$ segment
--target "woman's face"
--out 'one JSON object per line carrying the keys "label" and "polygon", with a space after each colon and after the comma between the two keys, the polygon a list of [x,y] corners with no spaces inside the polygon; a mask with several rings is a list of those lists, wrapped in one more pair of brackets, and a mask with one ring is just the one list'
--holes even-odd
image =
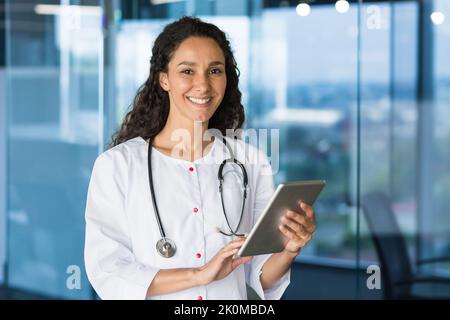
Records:
{"label": "woman's face", "polygon": [[160,84],[164,90],[168,92],[170,101],[170,113],[180,120],[184,120],[199,121],[204,122],[210,119],[220,104],[224,96],[226,85],[225,59],[222,51],[218,44],[213,39],[204,37],[189,37],[182,42],[173,54],[168,66],[168,73],[160,73]]}

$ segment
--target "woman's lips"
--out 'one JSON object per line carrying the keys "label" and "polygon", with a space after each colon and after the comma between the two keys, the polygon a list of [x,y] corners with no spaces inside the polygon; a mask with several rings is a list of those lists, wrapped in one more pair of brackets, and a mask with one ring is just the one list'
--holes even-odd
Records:
{"label": "woman's lips", "polygon": [[192,104],[195,106],[201,107],[205,107],[209,105],[211,103],[212,99],[212,97],[207,98],[203,98],[187,97],[187,100]]}

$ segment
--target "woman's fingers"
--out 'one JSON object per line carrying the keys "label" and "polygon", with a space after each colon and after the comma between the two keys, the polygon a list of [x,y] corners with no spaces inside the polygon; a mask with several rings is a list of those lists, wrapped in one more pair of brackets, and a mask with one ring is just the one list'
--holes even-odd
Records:
{"label": "woman's fingers", "polygon": [[253,256],[245,256],[247,257],[243,257],[237,258],[232,260],[232,269],[234,269],[239,266],[239,265],[244,264],[252,260]]}
{"label": "woman's fingers", "polygon": [[316,227],[314,221],[310,218],[299,213],[291,210],[288,210],[285,216],[304,226],[309,232],[314,232]]}
{"label": "woman's fingers", "polygon": [[236,253],[242,245],[244,241],[233,241],[229,243],[229,244],[222,248],[221,253],[222,257],[225,259],[232,255]]}
{"label": "woman's fingers", "polygon": [[225,251],[227,251],[235,249],[240,247],[245,242],[245,238],[241,238],[234,240],[230,242],[226,245],[224,246],[222,250]]}
{"label": "woman's fingers", "polygon": [[286,216],[304,225],[306,225],[309,223],[308,218],[303,215],[302,215],[297,212],[290,210],[288,212],[287,210]]}
{"label": "woman's fingers", "polygon": [[298,236],[296,235],[294,231],[291,230],[287,227],[283,225],[280,225],[279,228],[281,232],[285,235],[291,240],[297,240]]}
{"label": "woman's fingers", "polygon": [[310,219],[313,223],[315,219],[314,210],[311,206],[306,203],[302,201],[300,203],[300,207],[309,219]]}
{"label": "woman's fingers", "polygon": [[283,223],[291,229],[297,234],[301,237],[305,237],[308,233],[305,227],[301,224],[289,218],[283,217],[282,219],[282,223]]}
{"label": "woman's fingers", "polygon": [[216,256],[221,260],[225,260],[229,258],[238,252],[240,247],[241,247],[244,242],[246,238],[239,238],[229,242],[229,243],[224,246]]}
{"label": "woman's fingers", "polygon": [[305,234],[301,236],[288,227],[284,225],[282,225],[279,227],[281,232],[287,236],[290,240],[299,241],[297,242],[304,241],[309,241],[311,237],[312,236],[308,233]]}
{"label": "woman's fingers", "polygon": [[240,250],[238,249],[234,249],[232,250],[223,252],[221,255],[222,259],[224,260],[232,256]]}

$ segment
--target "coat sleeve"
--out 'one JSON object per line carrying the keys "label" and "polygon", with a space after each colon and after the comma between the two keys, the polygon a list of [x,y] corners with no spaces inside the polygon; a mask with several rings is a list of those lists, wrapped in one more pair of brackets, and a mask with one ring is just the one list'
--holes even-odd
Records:
{"label": "coat sleeve", "polygon": [[[247,283],[258,295],[263,300],[279,300],[290,283],[290,278],[291,268],[269,289],[263,290],[260,277],[264,263],[270,258],[272,254],[256,255],[248,265],[249,267],[246,271],[246,277]],[[262,151],[258,151],[256,170],[255,201],[253,209],[254,223],[256,222],[268,203],[275,190],[274,186],[272,170],[271,166],[266,156]]]}
{"label": "coat sleeve", "polygon": [[131,243],[125,208],[127,184],[127,162],[124,154],[115,150],[110,150],[100,155],[95,161],[89,185],[85,215],[86,224],[85,245],[84,253],[86,270],[89,281],[101,299],[146,299],[146,293],[154,277],[159,270],[141,263],[137,261],[133,253]]}

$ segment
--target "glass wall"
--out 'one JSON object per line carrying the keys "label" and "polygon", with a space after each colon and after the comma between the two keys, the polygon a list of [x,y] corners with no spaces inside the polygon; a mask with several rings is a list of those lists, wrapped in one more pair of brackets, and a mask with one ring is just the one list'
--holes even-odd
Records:
{"label": "glass wall", "polygon": [[[360,255],[364,256],[366,243],[369,247],[375,233],[378,250],[366,253],[374,260],[379,258],[386,285],[415,274],[439,276],[448,276],[450,269],[450,214],[447,195],[449,190],[448,177],[450,172],[449,143],[449,72],[450,65],[448,59],[450,27],[448,19],[450,12],[450,1],[399,1],[382,4],[368,2],[362,5],[360,71],[360,141],[359,145],[360,159],[359,177],[360,191],[358,195],[363,206],[361,213]],[[448,289],[441,286],[431,287],[428,282],[427,286],[416,286],[411,289],[416,294],[427,292],[430,296],[445,292],[448,299]],[[368,233],[363,232],[366,217],[369,221]],[[388,220],[384,220],[381,211],[386,211]],[[391,294],[397,295],[395,285]],[[403,251],[401,240],[406,243]],[[391,222],[389,215],[395,218]]]}
{"label": "glass wall", "polygon": [[[290,180],[326,179],[328,184],[315,205],[318,228],[313,239],[297,259],[297,263],[329,268],[329,275],[347,270],[355,281],[344,285],[322,283],[321,298],[338,297],[343,286],[352,286],[350,298],[360,298],[357,272],[365,276],[368,265],[383,265],[370,214],[374,210],[366,201],[370,195],[380,195],[406,246],[408,262],[413,270],[433,275],[450,275],[449,263],[416,264],[419,259],[450,256],[450,219],[447,193],[450,189],[450,64],[447,57],[450,51],[450,0],[370,1],[310,1],[310,6],[298,5],[299,1],[255,0],[122,1],[118,0],[77,0],[19,1],[5,0],[5,24],[3,41],[5,68],[0,67],[0,128],[6,134],[0,137],[0,198],[5,214],[0,216],[0,262],[3,247],[8,265],[5,280],[9,286],[53,297],[87,299],[93,295],[85,274],[83,258],[85,198],[93,161],[105,148],[130,105],[137,90],[147,77],[153,41],[166,24],[184,15],[195,15],[222,28],[229,36],[240,71],[240,87],[246,112],[245,128],[279,129],[279,154],[270,156],[275,172],[275,184]],[[391,226],[383,225],[382,234],[392,234]],[[79,288],[73,277],[80,275]]]}
{"label": "glass wall", "polygon": [[[360,158],[360,196],[378,191],[390,196],[396,218],[409,246],[410,254],[414,252],[416,228],[416,182],[415,178],[417,146],[416,142],[417,128],[417,119],[418,39],[417,34],[419,9],[416,1],[375,3],[362,4],[361,10],[360,77],[360,142],[359,146]],[[377,259],[377,255],[372,245],[371,233],[366,224],[365,216],[361,215],[360,251],[361,257],[372,261]]]}
{"label": "glass wall", "polygon": [[[309,15],[303,17],[298,15],[294,7],[273,7],[263,8],[259,17],[260,25],[256,34],[256,42],[259,48],[253,51],[253,77],[251,97],[249,105],[249,127],[264,128],[276,128],[280,130],[280,150],[279,171],[275,177],[276,183],[291,180],[327,179],[327,185],[317,204],[317,221],[318,227],[314,242],[307,246],[302,253],[303,257],[323,257],[355,261],[355,250],[353,238],[355,227],[355,211],[346,203],[355,191],[351,188],[352,174],[350,170],[353,156],[354,144],[354,111],[356,98],[356,58],[357,6],[353,6],[346,14],[339,14],[332,5],[321,5],[313,7]],[[327,28],[316,28],[326,24]],[[327,39],[327,41],[317,41],[317,39]]]}
{"label": "glass wall", "polygon": [[[6,33],[4,28],[6,19],[5,16],[5,10],[0,10],[0,21],[4,22],[0,26],[0,265],[5,265],[6,261],[6,219],[5,219],[7,207],[6,206],[6,152],[3,150],[6,150],[6,104],[5,80],[6,76],[5,73],[6,43],[5,39]],[[4,272],[4,268],[0,268],[0,284],[4,282],[5,277]],[[0,3],[1,8],[4,8],[4,1],[2,0]]]}
{"label": "glass wall", "polygon": [[[7,27],[7,65],[6,72],[7,108],[7,219],[8,285],[52,297],[75,298],[90,298],[91,292],[83,268],[84,210],[86,190],[93,162],[100,149],[102,97],[101,91],[102,49],[102,9],[98,1],[48,1],[44,4],[39,1],[6,1]],[[79,276],[79,289],[75,290],[70,282],[70,275]]]}
{"label": "glass wall", "polygon": [[442,257],[447,257],[447,261],[422,266],[425,270],[429,269],[448,275],[450,274],[450,204],[448,194],[450,187],[450,129],[450,64],[447,58],[450,48],[450,1],[434,0],[423,5],[424,12],[429,15],[431,19],[424,19],[428,24],[422,38],[421,48],[424,52],[421,63],[423,74],[421,80],[422,84],[420,93],[418,139],[423,142],[420,146],[419,157],[420,162],[417,167],[420,174],[418,182],[420,185],[418,197],[418,227],[419,235],[417,253],[418,259]]}
{"label": "glass wall", "polygon": [[[347,200],[353,197],[351,164],[354,151],[354,113],[356,101],[356,68],[357,6],[353,5],[347,14],[339,14],[333,5],[321,5],[314,8],[308,17],[299,17],[294,7],[285,3],[253,1],[254,7],[249,16],[244,5],[241,12],[233,8],[233,2],[209,2],[212,7],[204,7],[202,2],[190,8],[205,20],[216,24],[227,32],[230,38],[241,74],[240,85],[247,114],[246,128],[279,129],[280,141],[279,169],[275,177],[276,183],[288,180],[315,179],[322,178],[329,182],[321,198],[318,220],[317,240],[305,249],[304,256],[336,258],[355,264],[355,244],[356,212]],[[117,25],[116,60],[117,83],[113,91],[117,93],[117,120],[120,121],[138,87],[147,78],[149,56],[152,42],[165,24],[179,16],[170,14],[181,3],[147,6],[143,4],[136,9],[137,16],[124,17]],[[152,12],[151,7],[162,11],[162,7],[167,9],[156,18],[147,17],[147,12]],[[316,28],[326,23],[328,28]],[[215,15],[203,15],[209,11]],[[317,39],[328,39],[318,43]],[[333,54],[323,54],[332,50]]]}

